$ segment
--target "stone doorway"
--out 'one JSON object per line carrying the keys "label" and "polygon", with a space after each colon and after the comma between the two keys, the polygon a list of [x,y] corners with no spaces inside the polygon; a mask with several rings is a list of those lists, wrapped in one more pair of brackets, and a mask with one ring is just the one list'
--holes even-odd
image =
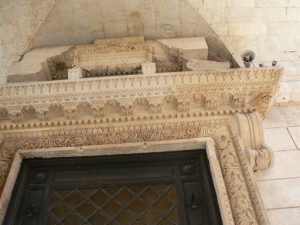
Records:
{"label": "stone doorway", "polygon": [[177,225],[222,224],[207,157],[204,150],[198,151],[186,151],[162,153],[136,154],[99,157],[44,159],[28,159],[23,161],[13,195],[4,224],[26,224],[69,225],[83,224],[87,225],[102,224],[112,224],[125,225],[129,224],[150,225],[154,224],[167,225]]}

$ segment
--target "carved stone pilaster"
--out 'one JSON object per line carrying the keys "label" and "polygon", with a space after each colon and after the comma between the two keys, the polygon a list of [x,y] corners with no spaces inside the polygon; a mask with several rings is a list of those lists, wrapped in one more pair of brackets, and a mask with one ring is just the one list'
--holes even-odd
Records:
{"label": "carved stone pilaster", "polygon": [[262,125],[262,120],[258,112],[247,114],[243,114],[239,113],[234,116],[234,118],[238,131],[239,135],[243,142],[245,149],[245,154],[253,170],[253,171],[267,169],[272,165],[273,158],[273,154],[271,149],[265,143],[263,130]]}
{"label": "carved stone pilaster", "polygon": [[217,147],[217,153],[223,173],[224,179],[227,187],[227,191],[229,199],[230,199],[231,207],[235,209],[233,212],[234,218],[236,224],[246,225],[250,225],[258,224],[254,208],[251,202],[249,193],[247,189],[247,186],[237,154],[229,132],[227,132],[225,126],[222,130],[217,133],[215,139]]}

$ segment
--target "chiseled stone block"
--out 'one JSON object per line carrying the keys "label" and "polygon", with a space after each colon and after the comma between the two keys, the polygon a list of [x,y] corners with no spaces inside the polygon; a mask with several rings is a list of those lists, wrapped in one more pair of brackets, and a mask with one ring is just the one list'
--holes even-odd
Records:
{"label": "chiseled stone block", "polygon": [[289,0],[288,5],[290,7],[300,7],[300,1],[298,0]]}
{"label": "chiseled stone block", "polygon": [[271,8],[261,8],[261,16],[262,22],[282,22],[286,21],[287,17],[286,12],[286,8],[273,8],[271,5]]}
{"label": "chiseled stone block", "polygon": [[286,127],[286,121],[284,116],[281,111],[279,107],[275,107],[273,106],[268,113],[266,117],[263,122],[263,127],[266,128],[273,128]]}
{"label": "chiseled stone block", "polygon": [[296,208],[284,208],[280,209],[268,210],[268,215],[270,219],[271,224],[274,225],[299,225],[300,217],[300,206],[298,209],[298,207]]}
{"label": "chiseled stone block", "polygon": [[277,94],[276,102],[289,102],[291,98],[292,92],[292,90],[286,82],[282,82],[280,87],[278,95]]}
{"label": "chiseled stone block", "polygon": [[143,74],[151,74],[156,73],[156,64],[154,63],[146,63],[142,64],[142,70]]}
{"label": "chiseled stone block", "polygon": [[262,10],[259,8],[240,8],[234,7],[236,8],[227,8],[226,13],[228,23],[229,22],[261,22],[262,20]]}
{"label": "chiseled stone block", "polygon": [[296,147],[287,129],[285,128],[271,128],[269,129],[264,129],[264,131],[266,143],[268,145],[275,151],[285,150],[296,149]]}
{"label": "chiseled stone block", "polygon": [[190,70],[195,71],[206,71],[211,70],[209,71],[221,70],[225,70],[230,68],[230,63],[228,62],[220,62],[205,60],[191,60],[186,63],[186,67]]}
{"label": "chiseled stone block", "polygon": [[227,0],[227,7],[238,7],[236,8],[246,7],[248,8],[255,7],[255,0],[249,0],[245,1],[237,0]]}
{"label": "chiseled stone block", "polygon": [[226,8],[219,8],[217,14],[216,12],[216,8],[202,8],[202,11],[201,9],[200,14],[205,18],[209,18],[209,22],[212,23],[221,23],[226,21]]}
{"label": "chiseled stone block", "polygon": [[[297,146],[297,148],[300,148],[300,126],[296,127],[290,127],[288,128],[291,134],[291,135]],[[299,166],[300,164],[300,159],[299,161]],[[300,177],[300,172],[299,175]]]}
{"label": "chiseled stone block", "polygon": [[298,102],[300,101],[300,81],[294,81],[292,82],[288,82],[288,84],[291,88],[292,90],[291,101]]}
{"label": "chiseled stone block", "polygon": [[175,49],[182,52],[183,57],[187,59],[200,59],[207,60],[208,56],[208,46],[204,37],[192,37],[188,38],[183,38],[163,39],[159,39],[158,41],[165,46],[171,49]]}
{"label": "chiseled stone block", "polygon": [[204,0],[204,7],[211,8],[209,7],[214,8],[226,7],[227,1],[228,0]]}
{"label": "chiseled stone block", "polygon": [[0,86],[2,84],[6,84],[7,82],[6,77],[4,76],[0,76]]}
{"label": "chiseled stone block", "polygon": [[[300,37],[299,28],[300,22],[294,21],[292,22],[284,22],[286,23],[281,22],[267,23],[268,36],[269,35],[280,35],[280,39],[284,42],[290,40],[290,38],[294,39],[296,37]],[[292,34],[294,35],[291,35]]]}
{"label": "chiseled stone block", "polygon": [[266,208],[268,209],[272,209],[292,207],[300,207],[300,194],[299,190],[300,184],[300,178],[294,178],[292,179],[288,179],[272,180],[262,181],[258,182],[259,190],[260,188],[262,198]]}
{"label": "chiseled stone block", "polygon": [[296,21],[300,21],[300,8],[287,8],[287,21],[295,22]]}
{"label": "chiseled stone block", "polygon": [[[256,0],[256,7],[268,7],[266,8],[271,7],[287,7],[289,2],[289,0]],[[296,1],[298,0],[294,0]]]}
{"label": "chiseled stone block", "polygon": [[83,76],[83,72],[82,68],[71,68],[73,69],[68,69],[68,79],[71,80],[81,79]]}
{"label": "chiseled stone block", "polygon": [[246,23],[243,22],[239,23],[231,23],[229,26],[229,35],[242,35],[240,36],[249,35],[266,35],[267,33],[267,28],[266,23]]}
{"label": "chiseled stone block", "polygon": [[274,152],[274,159],[273,166],[270,168],[266,170],[262,170],[258,171],[255,173],[257,181],[258,180],[264,180],[279,179],[283,179],[296,177],[300,177],[300,151],[298,150],[290,150],[288,151],[284,151]]}

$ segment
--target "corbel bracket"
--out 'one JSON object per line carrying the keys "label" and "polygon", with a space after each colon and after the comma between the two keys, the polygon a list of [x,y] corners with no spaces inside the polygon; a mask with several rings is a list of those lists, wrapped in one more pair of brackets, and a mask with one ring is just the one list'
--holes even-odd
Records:
{"label": "corbel bracket", "polygon": [[263,170],[268,168],[272,166],[273,158],[273,153],[272,149],[265,144],[264,135],[262,125],[262,120],[260,115],[257,111],[252,113],[242,114],[243,113],[238,113],[234,116],[234,120],[238,130],[239,135],[242,140],[244,145],[245,153],[247,159],[254,172],[258,170]]}

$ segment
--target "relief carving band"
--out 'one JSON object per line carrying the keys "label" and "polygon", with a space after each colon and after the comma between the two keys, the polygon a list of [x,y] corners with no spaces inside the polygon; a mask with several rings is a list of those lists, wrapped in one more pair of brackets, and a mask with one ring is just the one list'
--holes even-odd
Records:
{"label": "relief carving band", "polygon": [[[226,200],[225,207],[232,215],[222,217],[224,225],[265,225],[269,224],[252,172],[271,167],[273,157],[269,148],[264,141],[261,118],[265,117],[277,92],[282,71],[279,67],[240,69],[227,68],[229,63],[210,62],[207,58],[208,51],[205,39],[192,37],[191,41],[199,43],[196,49],[187,46],[188,41],[181,44],[180,39],[165,39],[154,41],[146,41],[140,37],[124,39],[104,40],[95,41],[94,45],[60,48],[59,54],[49,56],[34,73],[24,66],[26,59],[34,54],[35,49],[16,64],[10,75],[11,81],[18,81],[21,67],[25,78],[35,76],[37,82],[19,83],[15,82],[0,86],[0,193],[3,192],[0,202],[0,218],[2,222],[6,211],[9,197],[11,193],[6,182],[9,172],[14,170],[11,166],[19,151],[49,150],[59,148],[61,152],[66,147],[98,146],[105,145],[117,146],[119,144],[188,139],[203,137],[211,138],[221,171],[217,176],[224,180],[224,189],[219,191]],[[210,69],[217,67],[218,71]],[[84,151],[77,153],[84,155]]]}

